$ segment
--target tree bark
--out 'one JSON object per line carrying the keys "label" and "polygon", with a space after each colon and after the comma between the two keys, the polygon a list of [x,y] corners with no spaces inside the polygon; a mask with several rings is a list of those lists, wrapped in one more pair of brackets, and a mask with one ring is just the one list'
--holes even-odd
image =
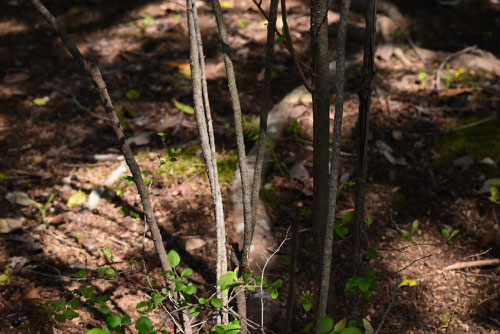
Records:
{"label": "tree bark", "polygon": [[[195,114],[197,122],[199,137],[211,190],[213,200],[216,223],[217,247],[217,261],[216,276],[218,281],[223,274],[227,272],[226,238],[224,216],[222,199],[218,177],[215,143],[207,85],[205,74],[205,63],[201,36],[197,16],[196,0],[186,0],[187,15],[190,44],[190,57],[191,73],[193,88],[193,98],[195,106]],[[217,296],[223,300],[224,306],[227,306],[227,296],[223,294],[219,287],[217,287]],[[222,321],[225,325],[228,321],[228,314],[223,312]]]}
{"label": "tree bark", "polygon": [[325,316],[329,292],[329,286],[331,271],[332,252],[333,244],[334,223],[336,212],[336,206],[340,155],[343,108],[343,100],[345,76],[345,48],[347,24],[350,4],[350,0],[343,0],[341,8],[340,17],[339,30],[337,38],[336,82],[336,94],[333,141],[332,148],[332,162],[328,185],[329,189],[328,194],[328,208],[327,219],[322,260],[322,269],[318,310],[318,318],[316,328],[316,333],[319,333],[319,327],[321,319]]}
{"label": "tree bark", "polygon": [[328,0],[311,0],[310,11],[311,9],[311,51],[313,74],[312,85],[313,83],[313,219],[315,234],[314,240],[317,247],[318,263],[321,263],[321,253],[324,243],[324,233],[326,224],[328,203],[328,177],[329,173],[328,169],[329,161],[329,125],[330,97],[328,39],[327,22],[328,4]]}
{"label": "tree bark", "polygon": [[[355,194],[355,210],[353,224],[353,242],[352,275],[356,277],[359,273],[360,247],[361,230],[365,209],[365,193],[367,173],[367,152],[369,128],[369,120],[371,101],[371,96],[374,86],[375,69],[374,56],[375,52],[376,16],[377,0],[366,0],[365,17],[365,34],[362,79],[359,92],[358,145],[357,166],[358,171],[357,174]],[[352,318],[357,318],[358,308],[358,293],[353,293],[351,303],[351,310]]]}

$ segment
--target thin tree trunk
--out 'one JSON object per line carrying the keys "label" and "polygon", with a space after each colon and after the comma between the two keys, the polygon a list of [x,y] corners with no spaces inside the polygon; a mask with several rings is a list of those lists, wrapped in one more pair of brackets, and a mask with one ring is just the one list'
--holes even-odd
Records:
{"label": "thin tree trunk", "polygon": [[[358,173],[356,181],[355,204],[355,211],[353,225],[353,266],[352,271],[354,277],[359,274],[360,247],[361,229],[364,216],[365,206],[365,194],[367,171],[367,153],[369,126],[369,120],[371,100],[371,96],[374,86],[375,66],[374,62],[376,25],[376,16],[377,0],[366,0],[365,19],[366,25],[365,30],[364,53],[363,61],[362,80],[359,92],[359,110],[358,131],[359,135],[358,144],[358,154],[357,163]],[[353,318],[357,318],[358,308],[358,294],[353,294],[351,302],[351,313]]]}
{"label": "thin tree trunk", "polygon": [[332,148],[332,163],[329,178],[329,200],[327,222],[322,259],[322,269],[319,300],[318,311],[318,317],[316,329],[316,333],[319,333],[319,325],[321,320],[325,315],[329,292],[329,283],[331,271],[332,252],[333,244],[334,223],[336,212],[336,207],[341,141],[342,133],[343,101],[345,74],[345,47],[348,15],[349,15],[350,0],[343,0],[341,6],[339,28],[337,39],[336,79],[336,94],[333,141]]}
{"label": "thin tree trunk", "polygon": [[[188,23],[188,27],[190,39],[190,55],[191,73],[193,84],[193,99],[195,103],[195,114],[197,122],[200,141],[205,162],[213,200],[216,222],[217,246],[217,265],[216,276],[218,281],[223,274],[227,272],[227,258],[225,245],[226,241],[225,226],[222,199],[218,177],[216,157],[215,143],[208,92],[205,74],[205,63],[202,44],[201,35],[198,22],[196,5],[195,0],[186,0]],[[218,297],[222,299],[225,307],[227,305],[227,296],[223,294],[218,286]],[[228,317],[227,313],[223,313],[222,320],[224,324],[228,322]]]}
{"label": "thin tree trunk", "polygon": [[[239,273],[243,274],[247,268],[249,248],[248,239],[251,235],[251,193],[250,184],[244,140],[241,109],[231,52],[227,30],[219,0],[211,0],[212,5],[217,23],[218,31],[222,46],[223,60],[224,60],[228,85],[233,112],[236,139],[238,155],[238,162],[241,179],[242,197],[244,217],[244,245],[248,245],[242,249],[242,255],[239,260],[241,268]],[[242,334],[247,334],[246,315],[246,296],[244,291],[238,291],[237,298],[238,313],[244,319],[241,323],[242,330]],[[238,290],[242,289],[241,286]]]}
{"label": "thin tree trunk", "polygon": [[[171,269],[163,242],[161,234],[156,221],[148,190],[141,173],[140,168],[136,160],[124,134],[108,91],[104,82],[98,66],[92,61],[84,57],[54,16],[50,12],[39,0],[29,0],[40,14],[58,34],[61,40],[76,61],[80,66],[90,77],[96,87],[108,118],[112,126],[127,164],[131,172],[139,194],[148,226],[151,232],[156,252],[161,262],[162,269],[166,271]],[[191,329],[189,323],[189,319],[184,318],[184,329],[186,333],[191,333]]]}
{"label": "thin tree trunk", "polygon": [[329,128],[330,94],[329,71],[328,35],[327,26],[328,0],[311,0],[311,48],[313,75],[312,74],[313,94],[313,210],[313,219],[315,234],[315,240],[319,262],[321,264],[321,252],[324,242],[324,234],[327,216],[328,200]]}
{"label": "thin tree trunk", "polygon": [[260,101],[261,103],[259,135],[257,145],[257,151],[256,160],[254,168],[252,192],[251,197],[251,230],[250,238],[244,238],[248,244],[244,244],[243,249],[249,249],[254,235],[256,221],[263,167],[265,157],[267,128],[268,116],[270,107],[272,74],[274,62],[275,32],[279,0],[271,0],[269,18],[267,30],[267,35],[264,78],[262,88]]}

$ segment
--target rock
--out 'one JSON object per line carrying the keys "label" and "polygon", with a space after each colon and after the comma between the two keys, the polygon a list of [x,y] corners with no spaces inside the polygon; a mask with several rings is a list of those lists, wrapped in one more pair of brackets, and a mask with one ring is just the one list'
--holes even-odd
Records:
{"label": "rock", "polygon": [[202,239],[198,238],[194,237],[196,238],[189,238],[186,243],[186,250],[188,251],[192,251],[198,249],[202,247],[206,244],[206,241]]}
{"label": "rock", "polygon": [[292,179],[295,179],[303,182],[308,179],[309,179],[309,174],[307,170],[301,162],[298,162],[290,169],[289,174]]}
{"label": "rock", "polygon": [[31,200],[27,194],[23,192],[19,191],[11,191],[13,192],[8,192],[5,197],[11,204],[16,205],[27,206],[31,204]]}
{"label": "rock", "polygon": [[467,155],[456,159],[452,162],[452,166],[461,168],[461,170],[462,172],[466,170],[471,166],[472,166],[474,162],[474,158],[473,155]]}
{"label": "rock", "polygon": [[141,132],[143,133],[139,133],[130,138],[129,139],[129,143],[134,144],[138,146],[145,145],[149,144],[151,140],[151,135],[153,135],[149,132]]}

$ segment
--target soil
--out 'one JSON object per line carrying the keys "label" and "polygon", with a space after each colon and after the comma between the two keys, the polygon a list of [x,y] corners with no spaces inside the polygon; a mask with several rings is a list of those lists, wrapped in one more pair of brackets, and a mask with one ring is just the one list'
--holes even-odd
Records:
{"label": "soil", "polygon": [[[83,284],[71,275],[86,267],[99,294],[108,294],[111,310],[137,319],[136,303],[148,299],[151,284],[158,287],[164,282],[152,242],[141,220],[121,216],[122,207],[141,213],[136,189],[121,178],[107,185],[109,189],[93,210],[82,206],[68,207],[68,200],[79,190],[87,194],[105,184],[111,173],[123,164],[114,136],[91,84],[47,25],[25,1],[13,0],[2,2],[0,16],[0,217],[12,226],[0,235],[0,270],[10,269],[12,274],[0,284],[0,333],[85,333],[87,329],[103,326],[105,317],[94,307],[80,307],[78,318],[62,323],[41,316],[37,306],[51,299],[72,299],[71,291]],[[374,220],[361,239],[363,255],[373,248],[379,257],[362,262],[362,272],[371,268],[379,273],[379,291],[373,291],[370,301],[361,301],[361,313],[376,327],[387,309],[398,277],[417,280],[417,285],[398,288],[399,300],[389,311],[381,333],[500,333],[499,267],[480,267],[455,271],[442,269],[455,262],[499,257],[498,203],[491,202],[482,188],[485,181],[499,176],[500,149],[499,86],[496,74],[448,64],[441,72],[441,98],[436,95],[435,78],[440,61],[423,64],[405,39],[394,43],[411,62],[411,67],[395,56],[377,58],[377,78],[372,102],[366,215]],[[182,266],[195,269],[190,278],[202,296],[213,293],[215,281],[215,225],[210,192],[197,145],[196,120],[173,100],[192,106],[185,10],[181,3],[161,1],[97,0],[55,1],[46,3],[85,54],[97,60],[128,137],[134,139],[137,158],[147,176],[155,175],[151,192],[158,221],[168,249],[178,250]],[[303,164],[312,176],[312,104],[306,99],[295,105],[289,127],[274,151],[263,192],[269,215],[273,218],[276,248],[283,238],[293,218],[301,224],[297,290],[317,293],[313,234],[310,220],[312,181],[296,182],[287,173],[297,163]],[[455,7],[436,7],[434,1],[395,2],[412,27],[410,36],[418,46],[434,51],[455,52],[474,44],[498,57],[500,50],[494,31],[499,31],[500,13],[493,1],[466,1]],[[251,1],[235,1],[225,11],[230,33],[242,107],[250,125],[257,114],[266,30],[262,17]],[[209,1],[197,4],[207,63],[207,74],[225,203],[229,203],[229,188],[236,166],[231,110],[217,32]],[[352,182],[356,164],[357,74],[347,78],[341,169]],[[337,320],[348,315],[344,286],[350,271],[351,242],[337,237],[334,254],[335,300],[338,306],[330,314]],[[307,63],[309,13],[305,1],[289,0],[288,19],[298,56]],[[272,97],[276,103],[301,83],[287,50],[278,45]],[[269,277],[285,277],[278,296],[284,317],[288,276],[286,243]],[[354,187],[346,183],[339,194],[339,211],[342,216],[354,207]],[[32,202],[12,203],[6,199],[16,191],[43,205],[54,195],[41,224],[41,211]],[[177,161],[160,166],[158,156],[168,156],[158,132],[166,132],[166,146],[182,149]],[[314,316],[296,305],[293,328],[299,333]],[[162,309],[151,316],[156,326],[174,330],[170,319]],[[111,265],[119,274],[115,280],[99,278],[95,268]],[[349,59],[360,61],[362,46],[352,42],[348,45]],[[225,207],[230,242],[239,240],[233,231],[230,206]],[[443,228],[461,231],[448,244],[442,234]],[[362,16],[353,12],[350,23],[362,26]],[[402,237],[418,219],[418,229],[406,238]],[[251,126],[247,125],[247,147],[253,145]],[[101,251],[107,246],[113,251],[113,262]],[[278,320],[271,329],[279,334],[283,330]],[[332,49],[336,38],[330,37]]]}

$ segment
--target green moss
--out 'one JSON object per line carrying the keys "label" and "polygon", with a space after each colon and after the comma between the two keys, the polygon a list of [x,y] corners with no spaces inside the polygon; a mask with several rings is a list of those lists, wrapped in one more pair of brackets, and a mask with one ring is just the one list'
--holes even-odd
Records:
{"label": "green moss", "polygon": [[[477,159],[489,157],[496,161],[500,156],[500,120],[493,120],[472,127],[453,131],[436,140],[436,148],[441,157],[436,166],[441,169],[447,167],[453,160],[470,151]],[[480,119],[476,117],[471,117],[465,122],[457,122],[451,125],[451,129],[457,129],[465,125],[475,123]]]}
{"label": "green moss", "polygon": [[218,157],[217,162],[219,181],[222,184],[227,184],[231,183],[235,175],[235,171],[238,159],[237,153],[234,151],[230,151],[222,154]]}
{"label": "green moss", "polygon": [[202,171],[204,167],[204,163],[202,157],[196,155],[196,153],[199,149],[199,145],[196,144],[188,147],[182,150],[177,157],[177,161],[170,161],[166,154],[162,154],[162,159],[166,163],[159,167],[156,173],[160,175],[164,174],[171,180],[177,177],[190,177]]}

